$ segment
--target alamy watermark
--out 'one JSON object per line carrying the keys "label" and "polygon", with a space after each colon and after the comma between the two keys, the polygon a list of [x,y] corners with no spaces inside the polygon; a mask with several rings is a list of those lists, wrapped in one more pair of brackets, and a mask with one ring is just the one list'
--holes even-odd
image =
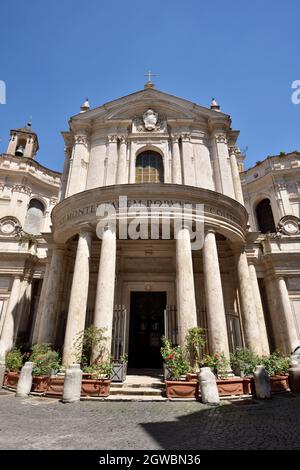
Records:
{"label": "alamy watermark", "polygon": [[298,105],[300,102],[300,80],[294,80],[292,83],[291,88],[295,90],[292,94],[291,96],[291,100],[293,104]]}
{"label": "alamy watermark", "polygon": [[4,81],[2,80],[0,80],[0,104],[6,104],[6,85]]}
{"label": "alamy watermark", "polygon": [[107,203],[102,203],[97,206],[96,216],[98,220],[96,232],[99,239],[103,239],[105,231],[107,236],[116,237],[118,234],[118,239],[123,240],[129,239],[134,240],[157,240],[162,239],[164,240],[186,238],[189,236],[192,250],[198,250],[202,248],[204,239],[204,204],[176,203],[156,203],[147,204],[142,201],[129,205],[127,196],[120,196],[117,204]]}

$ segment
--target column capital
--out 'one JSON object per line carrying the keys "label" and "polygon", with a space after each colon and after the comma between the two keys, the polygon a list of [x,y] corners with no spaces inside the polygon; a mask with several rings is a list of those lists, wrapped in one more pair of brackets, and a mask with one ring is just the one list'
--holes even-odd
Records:
{"label": "column capital", "polygon": [[126,135],[120,135],[119,134],[118,139],[121,144],[126,144],[127,142],[127,140],[128,136]]}
{"label": "column capital", "polygon": [[189,133],[183,133],[182,135],[181,133],[181,138],[183,142],[190,142],[191,140],[191,134]]}
{"label": "column capital", "polygon": [[178,143],[180,136],[180,134],[173,134],[172,133],[171,138],[173,145],[174,143]]}
{"label": "column capital", "polygon": [[108,135],[108,143],[117,143],[118,141],[118,135],[114,134],[112,135]]}

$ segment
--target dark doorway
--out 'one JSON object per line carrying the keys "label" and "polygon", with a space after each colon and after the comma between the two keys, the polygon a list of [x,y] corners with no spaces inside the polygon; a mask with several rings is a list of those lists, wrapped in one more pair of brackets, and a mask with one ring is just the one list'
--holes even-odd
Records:
{"label": "dark doorway", "polygon": [[166,307],[166,292],[132,292],[130,302],[130,317],[129,350],[129,367],[134,368],[162,368],[162,359],[160,353],[161,341],[161,337],[164,333],[164,310]]}

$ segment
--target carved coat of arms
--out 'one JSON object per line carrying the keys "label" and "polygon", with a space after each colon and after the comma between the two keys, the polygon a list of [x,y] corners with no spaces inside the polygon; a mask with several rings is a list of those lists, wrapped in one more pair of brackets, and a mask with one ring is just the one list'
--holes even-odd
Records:
{"label": "carved coat of arms", "polygon": [[158,113],[157,113],[151,109],[148,109],[143,115],[143,120],[145,128],[150,131],[156,129],[156,127],[158,120]]}

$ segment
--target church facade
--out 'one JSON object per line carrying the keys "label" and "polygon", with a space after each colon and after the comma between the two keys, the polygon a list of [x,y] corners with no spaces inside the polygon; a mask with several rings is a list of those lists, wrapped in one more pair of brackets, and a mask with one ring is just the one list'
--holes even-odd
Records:
{"label": "church facade", "polygon": [[165,334],[175,343],[182,344],[189,328],[199,325],[206,329],[208,351],[227,355],[238,346],[246,346],[260,355],[278,349],[288,355],[300,342],[300,155],[297,151],[268,158],[248,170],[244,170],[244,157],[237,145],[239,132],[232,129],[230,116],[222,112],[214,99],[208,108],[156,90],[150,80],[142,90],[91,110],[87,100],[78,114],[70,118],[68,131],[62,133],[65,144],[65,161],[62,175],[44,167],[35,160],[39,140],[30,125],[12,131],[7,151],[0,156],[0,338],[1,355],[19,343],[49,342],[62,352],[64,366],[76,361],[76,340],[85,327],[92,324],[105,329],[107,351],[115,358],[126,352],[132,368],[161,368],[160,337]]}

